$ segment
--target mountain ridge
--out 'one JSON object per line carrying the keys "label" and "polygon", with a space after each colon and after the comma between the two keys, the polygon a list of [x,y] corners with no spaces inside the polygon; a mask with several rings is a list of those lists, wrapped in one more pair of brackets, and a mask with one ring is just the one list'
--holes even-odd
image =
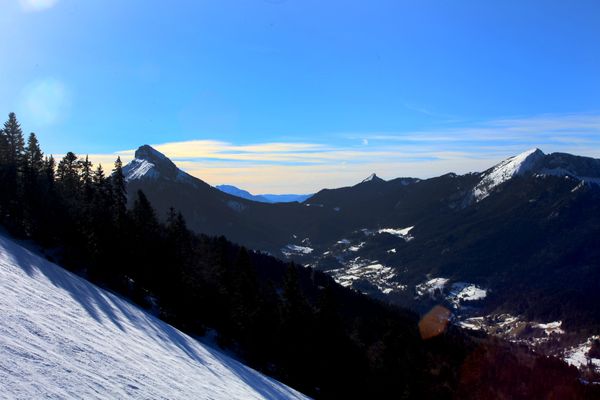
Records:
{"label": "mountain ridge", "polygon": [[[147,192],[159,211],[164,213],[171,205],[182,212],[194,231],[212,234],[222,234],[241,244],[327,272],[339,282],[372,296],[420,311],[432,306],[430,301],[418,294],[425,283],[434,278],[446,279],[448,286],[468,284],[469,290],[486,290],[489,295],[476,303],[489,312],[509,304],[514,313],[522,313],[505,285],[522,286],[526,281],[545,301],[534,300],[529,310],[540,319],[564,318],[567,325],[577,323],[561,312],[554,317],[549,305],[564,297],[560,283],[565,277],[561,267],[567,258],[573,269],[581,271],[582,280],[575,279],[585,293],[586,280],[593,279],[594,273],[589,267],[597,253],[594,248],[600,234],[599,186],[594,183],[600,176],[600,160],[560,153],[546,154],[534,148],[502,161],[483,172],[460,175],[450,173],[429,179],[397,178],[388,181],[373,179],[347,187],[320,190],[303,203],[259,203],[225,194],[209,186],[195,190],[170,179],[129,181],[130,194],[139,188]],[[600,314],[589,305],[577,303],[577,308],[600,325]],[[556,288],[553,293],[542,290],[543,285]],[[587,255],[586,259],[576,255],[576,251]],[[410,234],[401,233],[410,227]]]}
{"label": "mountain ridge", "polygon": [[255,195],[245,190],[232,185],[221,184],[214,187],[226,193],[249,200],[266,203],[274,203],[297,202],[301,203],[313,195],[311,194],[307,194],[303,195],[299,194],[257,194]]}

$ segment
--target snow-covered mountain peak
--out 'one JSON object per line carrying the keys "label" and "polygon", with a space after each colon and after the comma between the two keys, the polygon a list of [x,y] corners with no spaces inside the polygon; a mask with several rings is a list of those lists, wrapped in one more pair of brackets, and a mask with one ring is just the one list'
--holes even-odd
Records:
{"label": "snow-covered mountain peak", "polygon": [[477,184],[473,190],[473,194],[476,201],[480,201],[488,196],[491,190],[515,176],[524,174],[531,171],[544,159],[545,155],[540,149],[535,148],[526,151],[518,155],[509,158],[501,162],[484,173],[481,181]]}
{"label": "snow-covered mountain peak", "polygon": [[135,155],[136,159],[144,160],[155,163],[161,163],[165,162],[168,163],[173,164],[165,155],[160,152],[149,145],[142,145],[136,150]]}
{"label": "snow-covered mountain peak", "polygon": [[171,180],[187,181],[192,182],[193,178],[186,173],[182,171],[167,157],[159,151],[148,145],[142,145],[135,151],[135,159],[133,160],[123,168],[125,178],[128,182],[133,180],[165,178]]}
{"label": "snow-covered mountain peak", "polygon": [[136,150],[135,155],[135,160],[138,160],[141,165],[147,164],[151,164],[159,171],[163,173],[171,174],[176,171],[178,171],[178,169],[174,163],[170,159],[160,152],[152,147],[148,145],[142,145]]}
{"label": "snow-covered mountain peak", "polygon": [[536,162],[545,156],[544,152],[538,148],[532,148],[516,156],[511,157],[503,162],[506,165],[510,164],[512,166],[516,169],[518,173],[527,172],[523,169],[530,170],[534,166]]}
{"label": "snow-covered mountain peak", "polygon": [[372,182],[380,182],[384,181],[384,180],[380,178],[374,173],[368,176],[368,177],[361,181],[361,183]]}
{"label": "snow-covered mountain peak", "polygon": [[361,182],[367,182],[375,180],[377,177],[375,173],[373,173],[370,175]]}

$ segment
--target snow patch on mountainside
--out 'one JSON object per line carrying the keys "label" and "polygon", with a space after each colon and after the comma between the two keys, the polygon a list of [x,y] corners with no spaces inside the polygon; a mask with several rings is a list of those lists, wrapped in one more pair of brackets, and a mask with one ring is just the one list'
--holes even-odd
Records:
{"label": "snow patch on mountainside", "polygon": [[351,246],[348,249],[349,251],[356,252],[360,250],[366,243],[367,242],[362,242],[357,245]]}
{"label": "snow patch on mountainside", "polygon": [[592,336],[584,342],[577,346],[571,348],[564,352],[564,358],[565,362],[578,368],[582,368],[589,365],[593,367],[595,371],[600,372],[600,358],[591,357],[589,354],[593,342],[599,340],[600,336]]}
{"label": "snow patch on mountainside", "polygon": [[406,241],[409,241],[413,239],[413,236],[408,233],[415,227],[413,226],[409,226],[411,227],[401,228],[387,228],[379,229],[377,232],[380,234],[385,233],[402,238]]}
{"label": "snow patch on mountainside", "polygon": [[594,176],[582,176],[578,175],[569,169],[561,168],[553,168],[551,169],[545,168],[541,170],[539,176],[545,176],[547,175],[552,176],[565,177],[570,178],[568,177],[574,178],[580,181],[585,184],[591,184],[600,185],[600,177]]}
{"label": "snow patch on mountainside", "polygon": [[336,282],[345,287],[352,287],[362,292],[365,292],[362,287],[366,282],[368,288],[372,287],[382,294],[389,294],[395,291],[403,291],[408,287],[402,284],[397,281],[396,276],[392,268],[379,263],[357,257],[348,263],[346,267],[327,271],[333,277]]}
{"label": "snow patch on mountainside", "polygon": [[33,254],[6,237],[0,236],[0,397],[28,399],[34,398],[133,399],[302,399],[306,397],[290,388],[249,368],[214,349],[199,342],[130,303]]}
{"label": "snow patch on mountainside", "polygon": [[415,287],[417,295],[420,296],[427,294],[433,298],[437,293],[441,293],[444,289],[449,280],[449,279],[445,278],[437,277],[439,278],[434,278],[420,284]]}
{"label": "snow patch on mountainside", "polygon": [[287,244],[281,251],[284,255],[288,257],[292,255],[307,255],[312,253],[314,249],[307,246],[302,246],[291,244]]}
{"label": "snow patch on mountainside", "polygon": [[533,327],[536,328],[542,329],[545,331],[546,335],[550,335],[554,333],[558,334],[562,334],[566,333],[562,330],[561,325],[562,327],[562,321],[555,321],[547,323],[542,323],[534,324]]}
{"label": "snow patch on mountainside", "polygon": [[362,181],[361,183],[369,182],[374,181],[377,177],[375,173],[373,173],[363,180]]}
{"label": "snow patch on mountainside", "polygon": [[487,291],[479,286],[470,283],[462,282],[457,282],[452,284],[452,285],[447,298],[455,307],[459,307],[463,302],[467,302],[481,300],[487,297]]}
{"label": "snow patch on mountainside", "polygon": [[138,159],[133,159],[124,169],[125,181],[130,181],[140,179],[145,177],[148,178],[157,178],[158,174],[155,169],[155,165],[149,161]]}
{"label": "snow patch on mountainside", "polygon": [[473,190],[473,195],[476,201],[480,201],[487,197],[493,189],[515,176],[524,174],[530,171],[535,167],[537,162],[545,156],[543,152],[537,148],[529,150],[518,155],[507,159],[497,165],[487,172]]}
{"label": "snow patch on mountainside", "polygon": [[418,298],[427,295],[432,298],[443,298],[450,303],[455,309],[459,309],[465,302],[471,302],[485,299],[487,296],[487,290],[475,284],[466,282],[455,282],[450,285],[449,284],[450,279],[440,277],[430,279],[414,287]]}

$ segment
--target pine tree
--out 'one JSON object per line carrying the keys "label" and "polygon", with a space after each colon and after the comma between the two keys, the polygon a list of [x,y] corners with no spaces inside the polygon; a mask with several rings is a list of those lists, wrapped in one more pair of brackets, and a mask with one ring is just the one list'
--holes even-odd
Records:
{"label": "pine tree", "polygon": [[42,169],[38,177],[39,211],[37,214],[37,222],[38,226],[35,234],[39,240],[49,245],[55,244],[54,240],[57,238],[57,233],[61,230],[56,228],[63,226],[64,222],[58,200],[58,195],[55,189],[55,172],[56,166],[54,158],[51,154],[45,158],[42,163]]}
{"label": "pine tree", "polygon": [[284,280],[283,295],[283,313],[288,315],[290,318],[294,318],[307,312],[307,308],[308,306],[300,288],[298,277],[298,272],[296,268],[292,263],[287,268]]}
{"label": "pine tree", "polygon": [[9,200],[10,196],[9,187],[9,143],[6,135],[3,129],[0,129],[0,187],[4,188],[0,192],[0,221],[4,220],[7,210]]}
{"label": "pine tree", "polygon": [[127,198],[126,183],[122,167],[122,162],[119,155],[115,162],[111,179],[112,193],[113,208],[115,215],[115,220],[118,225],[122,224],[124,221],[127,209]]}
{"label": "pine tree", "polygon": [[256,358],[256,351],[254,347],[257,340],[258,333],[257,318],[259,312],[260,302],[259,286],[249,253],[246,248],[241,247],[231,269],[230,283],[231,287],[230,304],[230,308],[229,313],[232,324],[232,333],[248,352],[251,358]]}
{"label": "pine tree", "polygon": [[88,247],[90,262],[89,275],[94,278],[106,282],[114,278],[117,269],[114,268],[108,256],[111,250],[117,250],[110,245],[114,235],[110,208],[111,204],[110,199],[110,185],[104,174],[103,167],[99,164],[89,179],[88,188],[83,190],[89,192],[90,199],[87,208],[87,224],[91,227],[88,238]]}
{"label": "pine tree", "polygon": [[78,199],[80,191],[80,175],[79,177],[80,163],[78,162],[78,158],[73,152],[68,152],[58,164],[56,175],[60,185],[60,189],[63,195],[63,198],[69,203],[74,204]]}
{"label": "pine tree", "polygon": [[103,222],[105,224],[109,223],[110,218],[111,196],[111,189],[109,180],[105,176],[101,163],[96,167],[91,178],[91,183],[93,195],[93,208],[97,215],[100,211],[108,220]]}
{"label": "pine tree", "polygon": [[161,283],[159,286],[161,293],[174,302],[180,305],[184,303],[184,296],[182,296],[181,289],[185,280],[184,275],[184,268],[187,264],[191,253],[191,233],[188,229],[181,213],[175,212],[177,211],[171,206],[167,214],[167,220],[165,228],[165,245],[163,250],[160,255],[161,259],[159,262],[164,266],[164,270],[161,275]]}
{"label": "pine tree", "polygon": [[2,182],[2,195],[0,195],[0,210],[2,213],[1,218],[15,230],[18,234],[22,234],[22,209],[21,205],[23,196],[22,174],[23,166],[24,140],[21,128],[15,114],[11,112],[8,119],[4,124],[0,142],[1,162],[0,178]]}
{"label": "pine tree", "polygon": [[143,284],[151,284],[156,281],[158,277],[157,272],[161,266],[160,259],[156,254],[160,254],[161,250],[159,243],[160,225],[157,219],[156,212],[143,192],[139,189],[131,211],[132,219],[132,230],[135,242],[134,247],[135,251],[139,256],[135,261],[135,265],[132,265],[132,271],[136,277],[140,279]]}
{"label": "pine tree", "polygon": [[98,164],[98,165],[93,174],[92,179],[95,189],[96,192],[101,192],[107,188],[105,186],[106,184],[104,171],[101,164]]}
{"label": "pine tree", "polygon": [[293,377],[302,376],[310,367],[311,352],[313,351],[313,338],[311,334],[314,330],[313,315],[309,304],[300,287],[299,276],[296,265],[290,264],[286,271],[282,296],[281,315],[281,326],[279,342],[281,354],[284,356],[283,363],[289,376],[293,381]]}
{"label": "pine tree", "polygon": [[54,157],[51,154],[50,156],[45,158],[43,168],[44,176],[47,182],[51,185],[53,185],[55,177],[55,173],[56,165]]}
{"label": "pine tree", "polygon": [[316,342],[313,349],[320,359],[314,370],[320,383],[319,385],[325,397],[330,396],[341,388],[348,378],[356,378],[360,370],[353,361],[352,353],[355,351],[344,330],[343,324],[333,288],[330,284],[321,289],[317,304],[317,311],[315,317],[315,324],[316,330],[315,334]]}
{"label": "pine tree", "polygon": [[7,121],[5,122],[3,130],[5,137],[8,143],[8,162],[17,166],[21,161],[24,150],[24,140],[22,131],[19,123],[17,120],[15,113],[11,112]]}
{"label": "pine tree", "polygon": [[[177,212],[173,207],[170,207],[167,213],[167,221],[166,226],[167,232],[167,236],[170,242],[172,242],[174,246],[181,247],[189,240],[190,233],[188,229],[184,218],[181,212]],[[179,253],[182,249],[175,249]]]}
{"label": "pine tree", "polygon": [[42,189],[46,194],[53,194],[55,188],[56,166],[55,158],[51,155],[44,158],[42,169],[40,176],[40,178]]}
{"label": "pine tree", "polygon": [[81,180],[83,196],[84,201],[88,204],[92,202],[93,195],[92,164],[89,160],[88,155],[86,155],[85,160],[80,160],[79,165]]}
{"label": "pine tree", "polygon": [[0,166],[4,166],[8,164],[9,152],[9,144],[8,139],[3,129],[0,129]]}
{"label": "pine tree", "polygon": [[[106,178],[101,164],[99,164],[95,170],[91,179],[92,180],[93,196],[94,197],[93,204],[96,215],[102,215],[102,224],[111,226],[112,222],[110,218],[111,196],[111,187],[109,179]],[[98,223],[101,223],[99,219]]]}
{"label": "pine tree", "polygon": [[136,227],[143,233],[149,233],[156,232],[159,226],[155,211],[142,190],[138,190],[137,195],[132,210],[133,221]]}
{"label": "pine tree", "polygon": [[25,149],[23,158],[22,201],[23,225],[24,232],[29,236],[38,236],[40,211],[41,202],[43,197],[43,189],[40,180],[43,167],[43,155],[36,137],[34,133],[31,133],[28,139],[28,143]]}
{"label": "pine tree", "polygon": [[42,171],[43,167],[43,153],[40,148],[38,140],[35,133],[31,132],[29,136],[25,150],[25,164],[28,171],[33,174],[37,175]]}
{"label": "pine tree", "polygon": [[59,163],[56,170],[58,180],[63,182],[70,180],[79,179],[78,171],[79,165],[77,162],[78,158],[73,152],[68,152]]}
{"label": "pine tree", "polygon": [[[95,217],[94,200],[94,187],[92,177],[92,165],[87,154],[85,158],[77,161],[80,178],[80,188],[82,201],[78,204],[77,223],[83,241],[88,254],[95,259],[97,258],[99,245],[99,230],[95,225],[96,221]],[[93,269],[97,266],[93,264]]]}

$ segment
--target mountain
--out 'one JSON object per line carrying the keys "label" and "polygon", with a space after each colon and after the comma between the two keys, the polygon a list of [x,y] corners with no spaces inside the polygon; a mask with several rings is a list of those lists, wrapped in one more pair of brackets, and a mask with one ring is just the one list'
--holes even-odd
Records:
{"label": "mountain", "polygon": [[247,191],[236,187],[232,185],[217,185],[215,187],[223,192],[242,198],[259,202],[270,203],[270,201],[261,195],[254,195]]}
{"label": "mountain", "polygon": [[[540,149],[533,149],[503,161],[483,172],[460,175],[452,173],[429,179],[399,178],[386,181],[373,175],[354,186],[335,189],[323,189],[302,203],[267,204],[254,202],[225,194],[195,178],[177,178],[181,174],[152,172],[150,176],[129,178],[130,196],[137,189],[143,189],[162,213],[171,205],[181,210],[193,229],[199,232],[225,235],[238,242],[283,258],[287,258],[329,273],[340,283],[379,298],[422,311],[441,301],[464,318],[506,312],[526,320],[561,321],[564,327],[600,326],[600,312],[595,305],[600,299],[596,282],[600,279],[600,160],[561,153],[544,154]],[[146,152],[140,152],[138,164],[149,161]]]}
{"label": "mountain", "polygon": [[168,209],[173,207],[182,212],[191,228],[195,231],[213,235],[224,235],[233,240],[257,249],[269,249],[276,238],[282,236],[281,230],[276,227],[275,222],[287,208],[301,207],[296,203],[271,205],[271,204],[256,202],[225,193],[194,177],[180,170],[166,156],[145,144],[136,150],[134,159],[123,168],[127,184],[130,202],[133,203],[137,190],[142,190],[151,201],[161,217],[165,217]]}
{"label": "mountain", "polygon": [[480,201],[489,195],[492,190],[503,183],[516,176],[521,176],[532,171],[537,166],[538,166],[545,157],[544,153],[538,149],[532,149],[513,157],[508,158],[484,173],[481,180],[475,187],[473,191],[473,195],[476,201]]}
{"label": "mountain", "polygon": [[380,178],[374,173],[373,173],[362,181],[361,183],[372,182],[385,182],[384,180]]}
{"label": "mountain", "polygon": [[[592,398],[595,387],[582,384],[577,378],[596,379],[589,369],[581,374],[555,358],[540,357],[526,348],[457,327],[475,328],[487,318],[457,319],[453,305],[487,298],[493,291],[469,281],[459,284],[446,275],[430,275],[413,289],[421,302],[445,295],[449,303],[435,304],[421,315],[371,299],[357,291],[377,290],[395,302],[403,299],[396,295],[414,288],[399,281],[394,288],[384,287],[397,275],[410,271],[382,261],[361,266],[362,254],[347,261],[338,253],[333,256],[343,267],[322,272],[238,246],[223,237],[191,233],[183,217],[170,211],[164,224],[159,222],[152,204],[142,192],[132,193],[133,207],[124,213],[118,178],[94,174],[93,186],[89,185],[87,164],[74,163],[78,157],[70,152],[62,159],[59,177],[43,173],[34,187],[21,180],[0,199],[2,227],[12,234],[37,244],[40,253],[138,304],[190,334],[208,338],[255,368],[317,398],[385,398],[397,395],[418,398]],[[77,397],[78,392],[94,391],[91,398],[124,382],[126,394],[110,393],[104,397],[135,397],[130,391],[140,391],[142,397],[164,397],[190,396],[189,388],[239,387],[226,371],[217,370],[214,377],[193,362],[216,364],[177,331],[127,307],[127,303],[82,281],[71,280],[29,253],[14,250],[10,241],[0,248],[0,264],[8,266],[8,273],[0,276],[2,314],[0,348],[3,383],[18,397],[36,396],[48,385],[49,391],[69,391],[64,395],[43,392],[52,397]],[[261,222],[267,229],[283,223],[282,230],[322,234],[279,239],[291,242],[279,249],[281,257],[312,257],[316,264],[328,253],[322,248],[341,231],[349,236],[334,243],[349,252],[393,250],[376,242],[394,240],[410,245],[424,241],[418,225],[368,227],[356,232],[372,240],[345,248],[354,239],[347,229],[361,222],[341,209],[320,204],[264,204],[247,201],[249,211],[236,209],[242,216],[236,220],[241,232],[250,228],[243,224]],[[200,182],[177,170],[151,149],[141,148],[135,161],[126,169],[129,185],[142,183],[175,195],[166,200],[178,200],[177,188],[189,194],[206,194],[205,205],[232,198]],[[514,318],[508,316],[499,328],[519,332],[541,331],[536,343],[551,345],[556,335],[563,335],[562,321],[541,321],[532,326],[514,327]],[[595,336],[564,354],[568,363],[595,366],[597,353]],[[372,180],[355,185],[355,190],[380,196],[389,183]],[[397,180],[391,194],[400,187],[413,192],[422,182]],[[253,388],[255,381],[232,366],[229,370]],[[80,377],[94,373],[101,382],[90,389],[86,382],[98,382]],[[485,203],[496,194],[478,203],[462,203],[464,209]],[[12,267],[18,267],[24,272],[13,280]],[[232,396],[228,391],[198,397]],[[155,396],[148,393],[146,381],[159,393]],[[11,176],[1,176],[4,188],[11,182]],[[191,382],[181,389],[182,380]],[[257,240],[274,239],[265,235]]]}
{"label": "mountain", "polygon": [[295,202],[301,203],[312,195],[284,194],[264,194],[254,195],[247,191],[236,187],[232,185],[217,185],[216,188],[226,193],[242,198],[259,202],[270,203]]}
{"label": "mountain", "polygon": [[312,194],[261,194],[261,196],[271,203],[288,202],[297,202],[301,203],[312,196]]}
{"label": "mountain", "polygon": [[[103,398],[299,399],[305,396],[183,333],[116,295],[96,286],[44,259],[0,234],[0,389],[6,398]],[[320,297],[318,310],[305,309],[309,314],[289,321],[292,335],[282,326],[268,324],[263,329],[275,331],[266,346],[281,349],[279,339],[283,333],[292,340],[289,349],[307,358],[298,358],[289,368],[299,369],[316,398],[385,398],[403,393],[412,398],[444,398],[483,399],[493,395],[505,398],[598,398],[598,393],[579,383],[576,371],[557,360],[539,356],[520,347],[481,336],[471,336],[447,324],[447,309],[435,308],[419,321],[413,313],[381,304],[334,284],[325,275],[300,268],[298,274],[300,287],[310,287]],[[282,271],[283,264],[271,258],[252,253],[261,260],[257,267]],[[154,298],[154,311],[167,298]],[[293,291],[303,300],[296,305],[302,307],[305,290]],[[207,306],[198,302],[193,305],[196,310]],[[226,294],[242,295],[222,287]],[[223,315],[237,322],[239,316]],[[499,375],[489,371],[504,371]]]}
{"label": "mountain", "polygon": [[197,398],[226,399],[302,399],[306,397],[292,389],[247,367],[226,355],[192,338],[117,296],[104,290],[41,258],[4,236],[0,237],[0,387],[5,398],[84,398],[88,399],[129,398],[143,399],[154,398],[184,399]]}
{"label": "mountain", "polygon": [[569,177],[583,182],[594,183],[600,183],[600,160],[584,157],[579,157],[564,153],[555,153],[547,155],[537,148],[532,149],[513,157],[511,157],[483,173],[481,181],[475,187],[473,192],[474,198],[478,201],[482,200],[490,194],[491,190],[512,178],[516,176],[522,176],[529,175]]}
{"label": "mountain", "polygon": [[[32,134],[28,148],[37,157],[28,157],[14,145],[14,157],[2,157],[0,223],[3,229],[65,267],[123,296],[195,337],[205,337],[261,371],[316,398],[385,398],[398,395],[415,398],[564,398],[597,397],[597,388],[584,382],[600,382],[598,310],[598,185],[586,181],[596,177],[594,160],[564,157],[536,166],[493,187],[488,196],[477,202],[472,193],[487,174],[447,175],[427,180],[399,179],[388,181],[372,178],[351,187],[319,192],[307,203],[264,204],[230,196],[185,173],[154,149],[144,145],[125,170],[132,209],[126,210],[120,169],[107,178],[99,167],[90,182],[90,164],[68,151],[55,171],[52,158],[40,163],[40,151]],[[239,387],[231,375],[219,369],[214,380],[203,366],[216,364],[177,331],[129,307],[117,297],[49,267],[30,253],[14,250],[12,242],[1,241],[0,260],[0,300],[3,312],[0,324],[0,376],[14,397],[78,397],[76,392],[111,391],[106,397],[135,397],[128,392],[139,390],[143,397],[177,398],[163,384],[189,398],[188,388],[210,390],[215,385]],[[184,211],[196,231],[232,232],[242,244],[255,243],[259,252],[233,243],[222,236],[191,233],[183,215],[167,208],[172,205]],[[233,366],[228,370],[255,389],[254,381]],[[574,176],[550,173],[557,165]],[[269,247],[285,261],[263,253]],[[162,202],[158,213],[148,196]],[[147,394],[146,381],[160,394]],[[550,353],[581,369],[571,368]],[[529,344],[545,354],[530,352]],[[419,313],[392,304],[408,305]],[[572,334],[578,323],[581,336]],[[381,298],[375,301],[359,292]],[[505,336],[509,341],[487,336]]]}
{"label": "mountain", "polygon": [[[149,146],[143,145],[135,153],[135,158],[123,168],[126,179],[130,204],[134,201],[138,190],[142,190],[164,219],[169,208],[173,207],[182,213],[191,228],[197,232],[213,235],[223,235],[232,240],[250,247],[274,254],[281,254],[293,241],[311,237],[320,242],[332,240],[342,234],[348,229],[356,226],[357,221],[353,219],[341,218],[340,208],[336,206],[325,208],[308,200],[303,203],[261,203],[225,193],[190,175],[176,168],[172,162],[162,154]],[[376,181],[362,184],[369,186],[380,182]]]}
{"label": "mountain", "polygon": [[148,145],[143,145],[136,150],[134,159],[123,168],[123,172],[127,181],[148,180],[165,180],[184,184],[196,187],[201,186],[203,182],[196,179],[176,167],[174,163],[164,155]]}
{"label": "mountain", "polygon": [[[481,173],[461,175],[450,174],[391,188],[389,184],[375,190],[366,190],[361,186],[319,192],[309,202],[317,201],[325,207],[342,204],[348,215],[357,215],[360,210],[372,224],[349,232],[322,247],[314,245],[311,254],[293,254],[294,259],[329,273],[340,283],[376,297],[424,312],[436,304],[443,304],[452,310],[457,322],[469,328],[493,333],[569,360],[573,344],[578,343],[585,347],[600,330],[600,311],[596,306],[600,300],[600,197],[600,160],[560,153],[545,154],[536,148],[506,160]],[[590,364],[600,366],[600,359],[591,359]]]}

